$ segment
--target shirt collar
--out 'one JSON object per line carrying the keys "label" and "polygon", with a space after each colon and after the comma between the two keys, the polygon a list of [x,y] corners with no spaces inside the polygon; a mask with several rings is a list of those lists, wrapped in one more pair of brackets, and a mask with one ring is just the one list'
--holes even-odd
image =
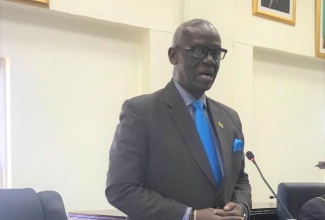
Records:
{"label": "shirt collar", "polygon": [[197,100],[190,94],[178,84],[178,83],[174,78],[173,81],[177,89],[185,103],[186,107],[187,106],[191,105],[194,101],[199,101],[203,102],[204,106],[206,107],[206,98],[205,93],[200,97]]}

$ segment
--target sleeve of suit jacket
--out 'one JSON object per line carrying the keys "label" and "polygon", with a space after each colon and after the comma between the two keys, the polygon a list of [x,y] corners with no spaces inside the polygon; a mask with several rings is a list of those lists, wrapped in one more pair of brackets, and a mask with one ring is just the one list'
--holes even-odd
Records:
{"label": "sleeve of suit jacket", "polygon": [[109,202],[114,206],[129,216],[129,219],[163,220],[170,219],[181,220],[186,210],[187,206],[171,199],[165,198],[158,193],[142,186],[146,174],[148,159],[148,131],[146,119],[144,116],[145,112],[138,103],[132,99],[123,103],[122,111],[120,115],[120,122],[117,127],[114,139],[110,150],[109,165],[109,169],[107,177],[107,182],[106,195]]}

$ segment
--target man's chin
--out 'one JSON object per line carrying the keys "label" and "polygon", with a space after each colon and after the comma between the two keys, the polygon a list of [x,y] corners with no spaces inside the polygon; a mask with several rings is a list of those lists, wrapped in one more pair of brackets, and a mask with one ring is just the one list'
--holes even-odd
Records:
{"label": "man's chin", "polygon": [[203,85],[201,84],[198,89],[202,94],[207,91],[210,90],[213,84],[205,85],[207,84]]}
{"label": "man's chin", "polygon": [[206,91],[210,89],[211,89],[212,85],[213,87],[214,80],[208,83],[201,83],[200,85],[200,89],[205,92]]}

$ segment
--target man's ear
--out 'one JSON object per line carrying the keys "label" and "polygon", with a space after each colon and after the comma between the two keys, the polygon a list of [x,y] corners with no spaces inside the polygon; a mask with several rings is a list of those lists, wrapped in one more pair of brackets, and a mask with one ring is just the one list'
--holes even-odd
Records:
{"label": "man's ear", "polygon": [[178,54],[176,48],[172,47],[171,46],[168,50],[168,55],[170,63],[173,65],[177,64],[178,58]]}

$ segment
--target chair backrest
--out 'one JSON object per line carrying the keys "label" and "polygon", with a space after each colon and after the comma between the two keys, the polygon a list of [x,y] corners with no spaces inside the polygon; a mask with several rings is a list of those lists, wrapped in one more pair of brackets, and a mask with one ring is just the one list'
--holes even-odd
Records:
{"label": "chair backrest", "polygon": [[44,191],[37,193],[41,202],[43,211],[44,217],[45,220],[67,220],[67,214],[65,210],[64,204],[60,194],[54,191]]}
{"label": "chair backrest", "polygon": [[47,191],[36,193],[33,189],[29,188],[22,189],[0,189],[0,219],[9,220],[67,220],[67,217],[62,199],[60,195],[56,192],[52,191]]}
{"label": "chair backrest", "polygon": [[[309,200],[313,198],[325,194],[325,183],[300,182],[302,183],[280,183],[278,186],[277,197],[281,200],[288,210],[293,217],[293,218],[298,219],[300,210],[303,204]],[[277,202],[277,211],[279,220],[289,219],[289,217],[279,202]]]}

